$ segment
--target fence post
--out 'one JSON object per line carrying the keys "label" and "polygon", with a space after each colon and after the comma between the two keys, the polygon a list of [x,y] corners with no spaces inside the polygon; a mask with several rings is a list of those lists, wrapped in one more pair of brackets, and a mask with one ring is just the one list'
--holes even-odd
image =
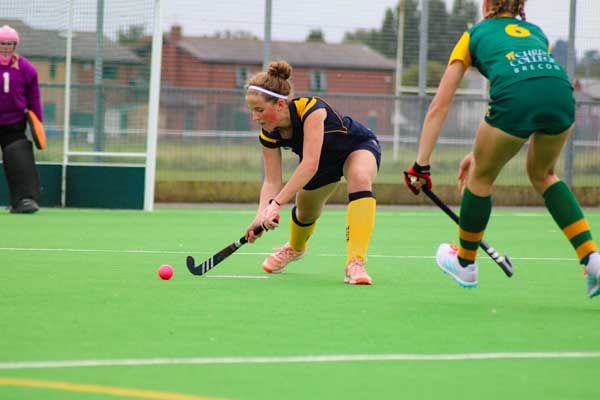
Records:
{"label": "fence post", "polygon": [[404,38],[405,1],[406,0],[400,0],[398,8],[397,43],[395,79],[395,92],[393,121],[393,160],[398,161],[401,116],[401,106],[400,99],[402,78]]}
{"label": "fence post", "polygon": [[[572,83],[574,83],[576,78],[575,75],[576,57],[575,50],[575,34],[576,12],[576,0],[570,0],[569,23],[568,51],[567,60],[567,73]],[[564,156],[564,182],[571,188],[573,184],[572,178],[573,174],[574,144],[574,138],[577,132],[577,125],[567,141]],[[576,108],[576,116],[577,114],[577,106]]]}

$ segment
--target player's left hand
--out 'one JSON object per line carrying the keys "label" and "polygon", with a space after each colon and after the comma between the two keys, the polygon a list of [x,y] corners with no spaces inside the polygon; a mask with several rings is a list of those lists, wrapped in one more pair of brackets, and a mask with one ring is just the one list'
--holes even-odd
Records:
{"label": "player's left hand", "polygon": [[279,216],[281,205],[272,199],[267,207],[262,210],[261,215],[261,225],[267,230],[272,230],[278,227]]}
{"label": "player's left hand", "polygon": [[473,163],[473,153],[468,153],[462,160],[459,165],[458,176],[458,187],[460,195],[462,196],[464,192],[466,185],[469,171]]}
{"label": "player's left hand", "polygon": [[431,176],[431,170],[430,165],[426,165],[422,166],[415,162],[414,165],[404,172],[404,180],[406,185],[415,195],[419,194],[422,187],[424,186],[428,189],[431,189],[432,185]]}

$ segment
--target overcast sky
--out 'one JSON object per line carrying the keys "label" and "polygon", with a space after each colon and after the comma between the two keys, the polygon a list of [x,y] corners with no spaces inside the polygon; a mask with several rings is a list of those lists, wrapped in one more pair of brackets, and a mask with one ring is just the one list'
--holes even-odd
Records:
{"label": "overcast sky", "polygon": [[[272,40],[305,40],[310,30],[317,29],[323,30],[327,42],[340,42],[345,33],[361,28],[368,29],[380,29],[386,8],[397,6],[399,0],[272,0]],[[264,38],[265,0],[162,0],[162,28],[167,32],[174,23],[182,25],[184,35],[211,35],[218,31],[249,31],[260,38]],[[63,29],[67,27],[69,0],[0,0],[0,17],[19,18],[36,28]],[[151,28],[154,0],[103,0],[105,12],[105,33],[114,39],[116,30],[133,25],[144,25]],[[552,43],[559,39],[567,40],[568,36],[569,10],[570,0],[527,0],[526,7],[528,19],[543,28]],[[577,0],[576,46],[579,56],[587,49],[600,49],[600,0]],[[97,0],[72,0],[75,11],[74,24],[75,30],[94,31],[96,24]],[[448,10],[455,0],[446,0]]]}
{"label": "overcast sky", "polygon": [[[304,40],[311,29],[321,29],[324,33],[327,42],[340,42],[345,32],[361,28],[380,28],[386,8],[398,5],[398,0],[305,0],[301,1],[283,0],[272,0],[272,40]],[[183,26],[184,35],[210,35],[217,31],[249,31],[262,39],[264,35],[265,0],[221,0],[217,1],[197,0],[165,0],[163,4],[163,29],[168,30],[172,24],[177,23]],[[527,19],[543,28],[551,41],[568,38],[569,0],[528,0],[526,6]],[[577,9],[577,29],[576,33],[578,53],[585,49],[596,48],[600,49],[600,21],[599,0],[578,0]],[[446,0],[449,10],[454,0]]]}

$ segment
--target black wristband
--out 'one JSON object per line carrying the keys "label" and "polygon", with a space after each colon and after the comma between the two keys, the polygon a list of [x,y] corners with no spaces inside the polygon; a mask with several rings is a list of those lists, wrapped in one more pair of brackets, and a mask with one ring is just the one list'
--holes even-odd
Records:
{"label": "black wristband", "polygon": [[416,161],[413,166],[413,170],[418,173],[429,174],[431,170],[431,169],[430,165],[423,165],[425,166],[419,165]]}
{"label": "black wristband", "polygon": [[273,202],[279,206],[281,207],[281,204],[274,199],[270,199],[268,203],[269,204],[271,204]]}

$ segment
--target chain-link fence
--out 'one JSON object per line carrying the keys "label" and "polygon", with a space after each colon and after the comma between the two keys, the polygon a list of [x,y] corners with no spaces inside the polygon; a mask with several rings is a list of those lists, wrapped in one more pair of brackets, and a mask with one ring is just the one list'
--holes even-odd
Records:
{"label": "chain-link fence", "polygon": [[[423,117],[456,40],[467,27],[481,18],[481,1],[464,0],[421,0],[353,2],[308,0],[304,2],[226,0],[212,5],[204,1],[174,0],[162,3],[164,40],[163,45],[157,162],[157,181],[260,181],[261,161],[257,127],[251,120],[244,101],[243,86],[249,76],[263,69],[264,60],[287,59],[294,68],[292,79],[297,95],[320,95],[343,113],[351,115],[373,129],[381,139],[384,155],[378,182],[401,182],[402,171],[413,162]],[[61,161],[64,153],[64,132],[68,130],[68,145],[74,162],[139,163],[146,144],[153,0],[116,1],[4,0],[0,12],[0,24],[9,23],[21,33],[19,52],[34,61],[40,75],[49,147],[37,156],[38,161]],[[545,0],[528,0],[526,7],[528,19],[546,30],[556,58],[566,66],[572,59],[578,99],[577,130],[558,168],[577,186],[600,186],[600,30],[600,14],[594,0],[565,1],[550,8]],[[487,92],[485,81],[474,71],[469,72],[460,89],[432,160],[437,183],[454,183],[458,161],[470,149],[475,131],[486,110]],[[526,184],[523,153],[508,165],[498,183]],[[295,156],[285,151],[284,163],[287,177],[297,163]],[[569,43],[570,4],[575,4],[574,41]],[[68,53],[72,55],[70,81],[65,74]],[[121,153],[125,157],[102,157],[98,153]],[[68,49],[69,26],[72,26],[72,49]],[[70,107],[67,127],[65,107]],[[395,84],[399,74],[402,85]]]}
{"label": "chain-link fence", "polygon": [[[37,68],[42,96],[44,120],[48,138],[48,150],[37,154],[38,161],[52,161],[61,162],[67,146],[70,153],[144,152],[147,128],[149,63],[140,55],[138,48],[152,31],[153,0],[136,0],[126,3],[108,0],[92,1],[74,1],[40,0],[20,1],[4,0],[0,9],[0,25],[8,24],[19,32],[21,39],[16,51],[31,60]],[[125,163],[133,159],[118,157],[114,159],[96,155],[88,156],[73,155],[71,161],[78,162]],[[68,141],[64,140],[64,132],[68,126],[69,132]]]}

